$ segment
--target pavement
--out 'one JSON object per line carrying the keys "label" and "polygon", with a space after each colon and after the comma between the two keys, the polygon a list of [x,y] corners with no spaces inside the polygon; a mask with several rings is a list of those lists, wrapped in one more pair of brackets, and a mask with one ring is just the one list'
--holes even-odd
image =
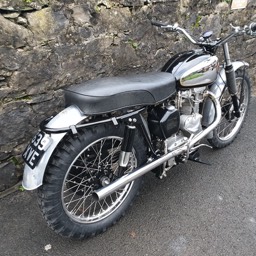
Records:
{"label": "pavement", "polygon": [[250,113],[240,135],[229,147],[220,150],[202,149],[202,160],[210,162],[211,166],[190,162],[184,165],[180,165],[170,171],[167,178],[163,180],[155,179],[152,173],[146,175],[145,182],[140,195],[125,217],[113,227],[103,234],[91,239],[80,241],[64,238],[59,236],[49,229],[41,215],[37,205],[36,192],[18,191],[0,199],[0,255],[5,256],[75,256],[113,256],[117,255],[146,256],[227,256],[231,255],[248,256],[256,255],[256,160],[255,156],[256,134],[256,98],[253,98],[250,109]]}

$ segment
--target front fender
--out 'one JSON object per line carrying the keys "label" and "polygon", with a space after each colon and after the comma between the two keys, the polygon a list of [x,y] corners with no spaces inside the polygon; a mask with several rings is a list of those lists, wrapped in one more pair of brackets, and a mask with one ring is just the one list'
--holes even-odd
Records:
{"label": "front fender", "polygon": [[[37,188],[42,185],[45,171],[46,167],[51,156],[54,150],[59,143],[66,134],[66,132],[62,133],[50,134],[52,140],[51,144],[44,154],[37,166],[33,170],[27,165],[25,165],[23,177],[22,186],[27,190],[33,190]],[[62,111],[58,114],[52,119],[50,121],[46,126],[48,128],[58,128],[67,127],[78,124],[80,122],[84,119],[88,117],[81,112],[80,109],[73,105],[72,105]]]}
{"label": "front fender", "polygon": [[[225,88],[226,82],[226,77],[225,70],[226,69],[222,68],[219,74],[215,83],[210,87],[210,91],[217,97],[215,98],[220,98]],[[206,127],[208,127],[214,120],[215,114],[215,110],[213,104],[211,100],[206,100],[204,104],[203,113],[202,125]],[[249,64],[245,62],[239,61],[234,61],[236,62],[232,62],[233,67],[235,71],[242,67],[249,66]],[[211,131],[208,135],[208,138],[212,138],[213,134]]]}

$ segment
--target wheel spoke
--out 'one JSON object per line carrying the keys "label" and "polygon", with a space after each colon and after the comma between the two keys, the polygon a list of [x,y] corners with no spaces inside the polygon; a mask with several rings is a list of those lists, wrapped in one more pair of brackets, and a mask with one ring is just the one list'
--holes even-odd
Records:
{"label": "wheel spoke", "polygon": [[69,207],[70,203],[70,201],[71,203],[73,199],[78,191],[78,190],[80,186],[79,184],[73,194],[72,199],[71,197],[69,204],[68,202],[67,209]]}
{"label": "wheel spoke", "polygon": [[[225,136],[230,133],[230,130],[231,132],[233,128],[235,123],[237,122],[235,121],[231,121],[233,122],[228,123],[230,124],[224,125],[223,129],[218,132],[219,135],[223,134]],[[219,127],[220,129],[220,126]]]}
{"label": "wheel spoke", "polygon": [[[90,203],[88,207],[85,209],[84,208],[84,212],[85,212],[89,209],[91,209],[91,206],[95,203],[97,202],[91,198],[93,197],[91,197]],[[90,210],[89,210],[88,217],[90,216]]]}
{"label": "wheel spoke", "polygon": [[85,199],[82,197],[80,198],[79,198],[77,203],[76,204],[72,209],[72,211],[71,209],[72,214],[76,215],[77,213],[80,209],[80,208],[84,202]]}
{"label": "wheel spoke", "polygon": [[93,216],[96,216],[96,212],[97,204],[95,203],[94,205]]}
{"label": "wheel spoke", "polygon": [[[66,194],[70,191],[73,191],[77,186],[78,188],[82,185],[76,184],[76,185],[69,188],[62,192]],[[71,193],[65,196],[63,196],[64,199],[71,195]],[[79,189],[75,192],[79,192],[83,190],[83,188]],[[88,186],[83,186],[86,187]]]}
{"label": "wheel spoke", "polygon": [[[85,190],[83,190],[83,188],[77,191],[77,192],[81,192],[80,191],[84,192],[85,195],[91,188],[91,186],[85,186],[88,188]],[[64,199],[69,197],[70,195],[71,197],[71,193],[63,197]],[[78,200],[79,199],[74,199],[72,202],[72,198],[69,203],[72,203]],[[75,193],[72,194],[75,195]],[[68,191],[67,189],[66,192]]]}
{"label": "wheel spoke", "polygon": [[[113,157],[116,153],[120,151],[121,145],[121,141],[120,141],[118,146],[114,149],[114,145],[115,143],[113,143],[113,139],[112,138],[112,143],[111,143],[112,145],[110,150],[109,151],[107,156],[99,161],[99,164],[101,164],[108,161],[108,159],[111,159],[111,167],[113,163]],[[116,142],[116,140],[114,141]]]}

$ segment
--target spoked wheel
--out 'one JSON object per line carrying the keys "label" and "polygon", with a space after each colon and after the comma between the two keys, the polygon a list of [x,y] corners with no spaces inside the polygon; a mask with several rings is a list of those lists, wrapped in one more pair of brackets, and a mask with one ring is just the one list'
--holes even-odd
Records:
{"label": "spoked wheel", "polygon": [[[123,129],[111,127],[102,126],[92,130],[87,130],[79,134],[78,138],[68,137],[53,155],[46,171],[44,183],[39,190],[39,201],[43,214],[47,221],[50,227],[63,236],[82,238],[92,236],[102,232],[115,223],[125,212],[138,192],[141,182],[140,178],[126,185],[122,188],[116,191],[102,200],[98,201],[92,197],[92,193],[96,190],[109,184],[120,177],[118,161],[120,152],[123,133]],[[144,145],[138,138],[136,142],[127,167],[120,175],[124,175],[143,163],[146,158]]]}
{"label": "spoked wheel", "polygon": [[242,126],[248,111],[248,107],[250,102],[251,88],[250,81],[248,75],[241,70],[237,70],[236,74],[237,94],[240,112],[240,117],[238,118],[234,116],[233,110],[234,110],[231,97],[229,93],[227,87],[223,94],[221,100],[222,114],[222,118],[218,126],[214,129],[213,134],[213,138],[209,139],[211,145],[216,148],[222,148],[232,143],[238,134]]}
{"label": "spoked wheel", "polygon": [[[82,223],[92,223],[104,219],[122,204],[129,192],[133,184],[133,182],[127,185],[123,188],[115,192],[111,195],[100,201],[95,201],[92,197],[92,192],[100,188],[109,184],[117,178],[119,153],[120,151],[122,139],[119,137],[108,136],[110,137],[104,137],[94,142],[84,149],[77,157],[71,165],[64,179],[62,190],[62,203],[64,209],[70,218]],[[135,155],[132,154],[129,165],[124,174],[137,167],[137,161]]]}

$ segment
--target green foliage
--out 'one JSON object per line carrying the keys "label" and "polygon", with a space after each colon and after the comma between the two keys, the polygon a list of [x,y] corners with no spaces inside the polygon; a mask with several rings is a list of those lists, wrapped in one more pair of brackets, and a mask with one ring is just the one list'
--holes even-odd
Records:
{"label": "green foliage", "polygon": [[202,16],[198,15],[196,19],[196,21],[194,25],[194,28],[198,28],[200,25],[200,21],[202,20]]}
{"label": "green foliage", "polygon": [[100,13],[101,11],[101,9],[99,5],[96,5],[94,8],[94,9],[96,13]]}
{"label": "green foliage", "polygon": [[21,184],[18,188],[18,189],[20,192],[24,192],[25,190],[25,189]]}
{"label": "green foliage", "polygon": [[31,101],[32,99],[33,98],[29,95],[24,95],[26,96],[22,95],[17,95],[19,96],[16,96],[15,100],[18,101]]}
{"label": "green foliage", "polygon": [[13,156],[11,159],[11,161],[16,167],[20,165],[20,164],[17,158]]}
{"label": "green foliage", "polygon": [[128,42],[132,47],[133,48],[136,50],[137,50],[139,46],[138,42],[134,41],[136,40],[131,39],[130,38]]}

